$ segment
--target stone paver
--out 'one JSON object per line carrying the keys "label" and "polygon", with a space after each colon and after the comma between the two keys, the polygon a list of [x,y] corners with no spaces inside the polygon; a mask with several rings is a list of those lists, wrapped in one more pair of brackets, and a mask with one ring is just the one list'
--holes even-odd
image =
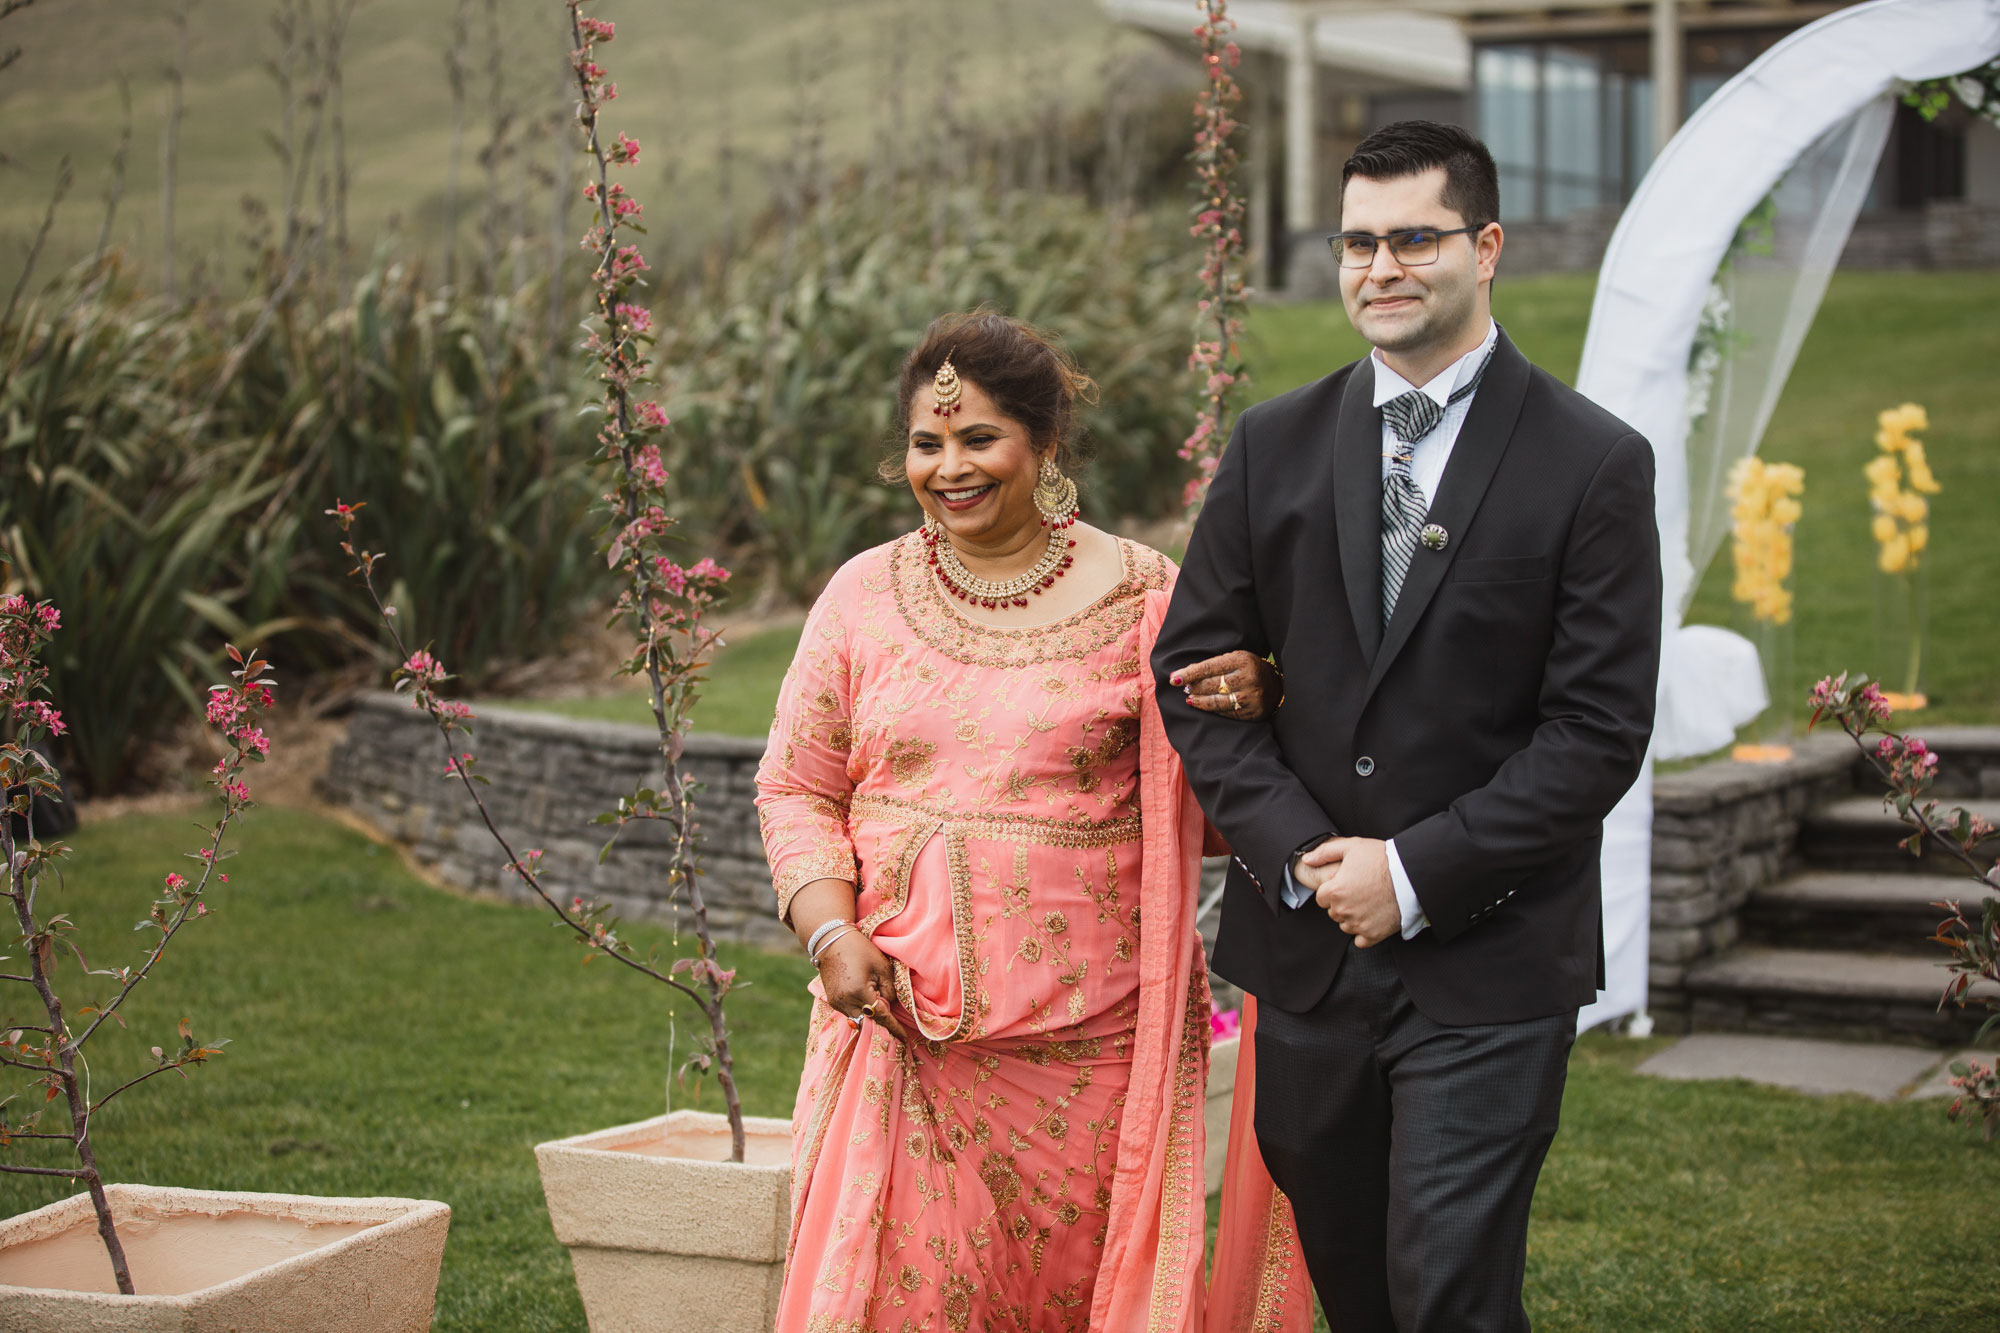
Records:
{"label": "stone paver", "polygon": [[1907,1046],[1740,1034],[1696,1033],[1655,1054],[1638,1067],[1639,1073],[1680,1080],[1741,1079],[1816,1094],[1852,1093],[1886,1101],[1898,1099],[1940,1064],[1940,1052]]}
{"label": "stone paver", "polygon": [[1946,1058],[1929,1078],[1910,1095],[1915,1099],[1941,1098],[1955,1095],[1959,1091],[1948,1082],[1951,1077],[1950,1065],[1956,1061],[1977,1061],[1991,1068],[2000,1057],[2000,1053],[1990,1049],[1968,1049],[1956,1053]]}

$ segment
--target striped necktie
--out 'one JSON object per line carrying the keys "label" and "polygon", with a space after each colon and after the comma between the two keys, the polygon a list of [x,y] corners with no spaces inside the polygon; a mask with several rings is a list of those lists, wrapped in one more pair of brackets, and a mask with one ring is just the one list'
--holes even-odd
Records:
{"label": "striped necktie", "polygon": [[1428,509],[1428,501],[1414,479],[1412,468],[1414,446],[1439,426],[1448,408],[1475,392],[1491,360],[1496,341],[1472,379],[1451,394],[1442,407],[1429,395],[1414,389],[1382,404],[1381,413],[1398,440],[1383,487],[1382,510],[1382,620],[1387,627],[1415,553]]}

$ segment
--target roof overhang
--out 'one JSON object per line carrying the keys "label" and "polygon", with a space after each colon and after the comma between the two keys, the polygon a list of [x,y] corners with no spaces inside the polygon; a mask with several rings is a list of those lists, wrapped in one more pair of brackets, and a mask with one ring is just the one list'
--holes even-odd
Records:
{"label": "roof overhang", "polygon": [[[1389,89],[1422,89],[1459,92],[1470,87],[1471,48],[1458,21],[1450,15],[1417,11],[1410,6],[1292,3],[1288,0],[1235,0],[1227,11],[1238,27],[1234,38],[1244,51],[1288,56],[1297,49],[1302,26],[1311,32],[1312,50],[1317,64],[1369,85]],[[1188,0],[1099,0],[1108,16],[1139,28],[1186,40],[1197,18]]]}

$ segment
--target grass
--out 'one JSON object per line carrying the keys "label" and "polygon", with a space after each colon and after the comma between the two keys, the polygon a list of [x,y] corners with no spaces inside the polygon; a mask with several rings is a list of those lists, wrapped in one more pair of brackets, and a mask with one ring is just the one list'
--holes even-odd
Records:
{"label": "grass", "polygon": [[[445,1199],[455,1209],[434,1326],[441,1330],[582,1330],[583,1320],[566,1257],[551,1235],[530,1149],[533,1143],[658,1113],[669,1067],[665,997],[642,979],[579,963],[580,953],[530,909],[465,899],[425,886],[388,851],[326,817],[275,808],[252,817],[213,917],[188,934],[177,958],[131,1002],[132,1032],[103,1037],[94,1072],[100,1082],[141,1066],[143,1051],[189,1014],[202,1034],[233,1038],[224,1056],[186,1081],[163,1080],[116,1102],[99,1123],[99,1148],[113,1178],[199,1187]],[[2000,1150],[1945,1122],[1939,1103],[1888,1106],[1725,1083],[1671,1083],[1635,1076],[1630,1068],[1660,1043],[1590,1037],[1573,1057],[1563,1127],[1538,1193],[1530,1256],[1529,1307],[1538,1330],[1942,1330],[1993,1326],[2000,1309],[1990,1277],[2000,1263],[2000,1240],[1984,1222],[2000,1184]],[[126,961],[146,891],[189,838],[174,818],[131,817],[80,830],[62,899],[86,925],[82,942],[96,965]],[[801,1062],[807,968],[803,960],[736,950],[729,959],[752,984],[731,999],[740,1078],[752,1113],[788,1115]],[[0,1175],[0,1215],[56,1198],[50,1182]]]}
{"label": "grass", "polygon": [[[253,815],[211,917],[190,930],[129,1006],[130,1034],[110,1031],[92,1043],[98,1085],[142,1068],[146,1050],[190,1015],[198,1034],[232,1039],[223,1056],[185,1082],[163,1079],[118,1099],[99,1121],[99,1153],[113,1179],[214,1188],[444,1199],[454,1210],[435,1327],[446,1330],[570,1330],[584,1327],[567,1257],[551,1235],[530,1148],[536,1142],[659,1114],[667,1098],[670,1005],[663,987],[602,962],[580,966],[584,954],[529,908],[463,899],[428,887],[404,869],[396,855],[326,817],[276,808]],[[62,900],[87,925],[81,943],[95,967],[130,961],[147,892],[190,842],[185,823],[172,818],[127,818],[80,831]],[[803,1056],[805,960],[733,949],[728,958],[751,983],[731,997],[739,1077],[751,1113],[789,1116]],[[0,1215],[58,1198],[59,1185],[0,1175]],[[698,1097],[675,1087],[674,1104],[720,1109],[712,1084]],[[682,1057],[697,1015],[683,1004],[677,1022]],[[640,941],[666,940],[663,929],[635,926]]]}
{"label": "grass", "polygon": [[[770,729],[779,684],[796,651],[803,626],[797,625],[762,630],[732,639],[714,657],[692,715],[695,731],[745,737],[764,737]],[[582,719],[655,726],[648,694],[645,689],[624,689],[616,692],[585,697],[485,701],[482,707],[543,712]]]}

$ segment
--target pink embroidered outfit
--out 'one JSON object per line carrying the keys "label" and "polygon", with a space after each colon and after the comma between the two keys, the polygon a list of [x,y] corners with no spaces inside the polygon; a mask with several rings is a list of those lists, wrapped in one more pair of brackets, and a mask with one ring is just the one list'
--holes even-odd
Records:
{"label": "pink embroidered outfit", "polygon": [[[794,1112],[794,1213],[779,1333],[1198,1331],[1204,1327],[1202,1117],[1208,1039],[1206,971],[1192,917],[1205,826],[1161,728],[1145,663],[1175,568],[1158,553],[1121,540],[1122,580],[1087,610],[1046,627],[1001,629],[969,621],[937,586],[915,533],[856,557],[838,572],[813,609],[787,679],[758,779],[758,805],[781,914],[803,885],[828,876],[856,883],[859,922],[893,963],[897,1016],[914,1039],[904,1046],[872,1022],[856,1030],[815,992],[807,1062]],[[1296,1322],[1303,1266],[1287,1266],[1289,1230],[1233,1267],[1239,1329],[1310,1327]],[[1258,1287],[1294,1295],[1288,1321],[1257,1323]],[[1273,1206],[1262,1196],[1255,1225],[1270,1236]]]}

